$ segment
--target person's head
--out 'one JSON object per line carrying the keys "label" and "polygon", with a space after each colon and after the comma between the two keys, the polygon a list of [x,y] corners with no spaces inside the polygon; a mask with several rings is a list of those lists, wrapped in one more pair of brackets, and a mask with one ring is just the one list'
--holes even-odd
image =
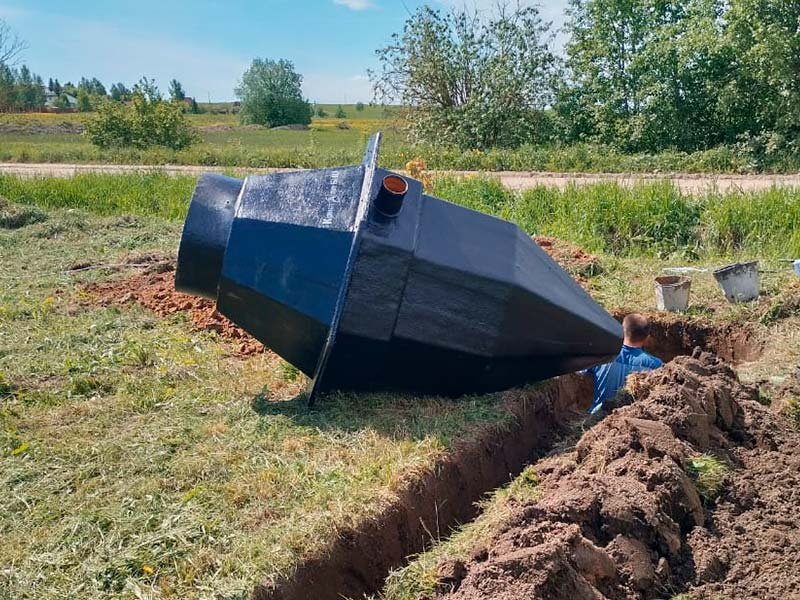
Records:
{"label": "person's head", "polygon": [[648,319],[642,315],[637,313],[633,313],[626,316],[623,321],[624,344],[633,347],[640,347],[644,345],[650,333],[650,323]]}

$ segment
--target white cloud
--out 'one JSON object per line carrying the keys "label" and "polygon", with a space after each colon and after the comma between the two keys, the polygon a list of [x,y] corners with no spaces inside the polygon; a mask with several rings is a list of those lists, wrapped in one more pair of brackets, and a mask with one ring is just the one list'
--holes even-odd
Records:
{"label": "white cloud", "polygon": [[333,0],[335,4],[339,5],[344,6],[352,10],[358,11],[367,9],[373,7],[374,5],[371,0]]}

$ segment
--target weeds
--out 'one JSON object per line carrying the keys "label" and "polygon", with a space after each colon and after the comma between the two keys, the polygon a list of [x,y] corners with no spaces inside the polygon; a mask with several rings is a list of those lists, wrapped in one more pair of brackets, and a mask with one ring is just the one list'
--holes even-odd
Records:
{"label": "weeds", "polygon": [[747,252],[767,257],[800,256],[800,190],[789,188],[748,193],[734,192],[726,195],[712,194],[697,196],[683,195],[672,183],[640,184],[629,188],[615,183],[571,185],[562,190],[541,186],[518,193],[503,188],[497,180],[487,177],[456,178],[444,177],[434,180],[433,193],[453,202],[512,220],[528,233],[549,235],[575,243],[591,251],[618,256],[643,256],[674,257],[681,260],[694,260],[701,256]]}
{"label": "weeds", "polygon": [[87,173],[68,178],[22,178],[0,174],[0,196],[22,205],[47,209],[70,208],[85,210],[100,215],[135,215],[159,217],[176,220],[184,218],[197,178],[185,176],[170,176],[158,173],[111,175]]}
{"label": "weeds", "polygon": [[800,399],[792,397],[786,402],[785,411],[786,414],[792,423],[796,428],[800,429]]}
{"label": "weeds", "polygon": [[718,458],[710,454],[702,454],[689,458],[687,466],[687,471],[694,481],[700,496],[707,501],[712,501],[716,499],[722,490],[724,482],[730,471],[729,467]]}
{"label": "weeds", "polygon": [[35,206],[21,206],[10,203],[0,196],[0,229],[17,229],[32,224],[41,222],[47,220],[47,214]]}

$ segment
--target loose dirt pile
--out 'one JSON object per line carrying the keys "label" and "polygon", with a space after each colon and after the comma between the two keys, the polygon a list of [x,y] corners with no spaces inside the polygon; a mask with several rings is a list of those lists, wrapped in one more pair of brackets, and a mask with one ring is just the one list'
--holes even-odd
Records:
{"label": "loose dirt pile", "polygon": [[[126,261],[131,264],[145,265],[150,261],[153,266],[147,268],[143,274],[130,278],[89,285],[82,289],[91,299],[92,303],[104,306],[120,306],[133,302],[137,303],[161,316],[165,316],[183,312],[187,313],[195,329],[213,331],[235,342],[237,353],[246,356],[264,352],[264,346],[254,338],[228,320],[216,310],[214,303],[209,300],[177,292],[174,286],[174,261],[159,261],[152,255],[130,256]],[[88,267],[81,265],[76,265],[73,270]]]}
{"label": "loose dirt pile", "polygon": [[582,285],[590,278],[601,273],[602,269],[599,259],[576,246],[558,239],[546,236],[533,236],[533,240],[557,263]]}
{"label": "loose dirt pile", "polygon": [[[758,389],[741,384],[732,370],[715,356],[697,351],[693,357],[680,357],[659,371],[635,377],[631,385],[633,403],[618,410],[583,435],[574,453],[544,459],[536,467],[541,495],[537,502],[514,507],[513,515],[485,548],[477,548],[468,561],[450,561],[441,565],[437,598],[550,599],[578,600],[587,599],[669,598],[687,589],[696,598],[800,598],[800,530],[796,527],[800,508],[800,436],[784,419],[757,403]],[[703,488],[694,465],[702,453],[711,453],[730,468],[714,494]]]}

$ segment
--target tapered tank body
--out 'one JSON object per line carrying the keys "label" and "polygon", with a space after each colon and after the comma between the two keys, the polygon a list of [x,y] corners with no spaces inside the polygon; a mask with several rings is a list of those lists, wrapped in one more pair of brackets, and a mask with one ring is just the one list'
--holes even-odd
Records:
{"label": "tapered tank body", "polygon": [[[218,256],[220,233],[203,237],[201,221],[220,200],[210,201],[199,186],[192,202],[181,246],[176,284],[193,293],[215,289],[218,310],[312,378],[311,395],[337,389],[364,391],[395,390],[454,396],[500,390],[605,362],[618,352],[621,342],[621,327],[524,232],[511,223],[426,195],[417,181],[376,167],[379,138],[372,139],[362,166],[250,177],[239,187],[233,211],[221,212],[219,229],[229,230],[215,286],[208,281],[217,267],[198,268],[195,262]],[[182,270],[203,273],[201,286],[183,284],[198,278],[184,276]],[[229,196],[237,186],[225,181]]]}

